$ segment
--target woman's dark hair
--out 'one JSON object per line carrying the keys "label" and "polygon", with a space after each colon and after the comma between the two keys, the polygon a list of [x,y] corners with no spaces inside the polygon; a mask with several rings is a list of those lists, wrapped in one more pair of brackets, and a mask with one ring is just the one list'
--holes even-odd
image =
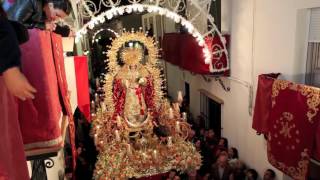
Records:
{"label": "woman's dark hair", "polygon": [[221,137],[220,140],[223,139],[224,141],[223,147],[226,149],[228,149],[228,139],[223,137]]}
{"label": "woman's dark hair", "polygon": [[258,174],[256,170],[254,169],[248,169],[247,171],[247,175],[249,172],[252,176],[253,180],[257,180],[258,176]]}
{"label": "woman's dark hair", "polygon": [[233,152],[233,157],[231,158],[235,159],[239,159],[239,157],[238,150],[236,148],[232,147],[231,149]]}
{"label": "woman's dark hair", "polygon": [[275,178],[276,177],[276,173],[271,169],[267,169],[266,171],[270,172],[272,178]]}
{"label": "woman's dark hair", "polygon": [[60,9],[66,13],[68,16],[71,12],[72,8],[72,6],[69,0],[48,0],[47,3],[52,3],[54,8],[56,9]]}

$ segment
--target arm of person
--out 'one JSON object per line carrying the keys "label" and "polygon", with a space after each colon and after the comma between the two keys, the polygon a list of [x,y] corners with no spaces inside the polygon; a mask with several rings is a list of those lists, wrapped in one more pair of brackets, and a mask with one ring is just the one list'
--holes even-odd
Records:
{"label": "arm of person", "polygon": [[30,84],[24,75],[21,73],[19,68],[20,64],[20,51],[17,38],[16,38],[14,29],[13,29],[8,21],[4,18],[0,18],[0,48],[1,46],[0,53],[0,74],[2,74],[6,85],[10,93],[22,100],[26,100],[28,98],[34,98],[34,94],[36,91]]}

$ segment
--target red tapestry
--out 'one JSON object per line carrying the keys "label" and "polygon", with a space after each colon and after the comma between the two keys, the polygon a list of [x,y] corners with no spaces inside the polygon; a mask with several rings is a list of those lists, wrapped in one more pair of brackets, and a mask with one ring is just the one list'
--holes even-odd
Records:
{"label": "red tapestry", "polygon": [[30,38],[28,42],[23,44],[21,47],[22,56],[21,60],[23,72],[32,85],[37,89],[34,100],[20,101],[19,110],[19,118],[22,134],[22,135],[26,150],[37,149],[41,149],[61,146],[62,142],[61,131],[59,122],[61,118],[61,108],[59,100],[57,76],[56,75],[52,51],[50,32],[42,31],[37,29],[33,29],[28,31]]}
{"label": "red tapestry", "polygon": [[[273,79],[265,79],[268,77],[259,77],[259,87],[263,87],[267,83],[269,83],[265,91],[257,91],[257,98],[260,99],[265,97],[267,103],[262,102],[261,104],[257,103],[255,109],[253,123],[258,124],[261,122],[260,126],[254,126],[258,132],[262,130],[268,137],[268,141],[267,145],[268,151],[268,159],[271,164],[289,176],[296,180],[305,180],[307,174],[309,161],[315,146],[315,141],[317,129],[319,124],[320,116],[319,110],[320,106],[320,89],[308,86],[296,84],[285,80],[273,80],[271,92],[270,91],[270,83]],[[269,106],[271,101],[271,109]],[[265,113],[262,115],[258,115],[261,113]]]}
{"label": "red tapestry", "polygon": [[[186,70],[199,74],[213,74],[210,70],[210,66],[207,64],[205,64],[203,51],[203,47],[200,46],[193,36],[189,34],[169,33],[165,34],[161,43],[163,51],[163,59],[171,64],[176,65]],[[223,45],[218,35],[214,37],[208,37],[205,39],[206,43],[210,49],[217,53],[213,54],[212,58],[212,62],[214,70],[215,71],[219,70],[223,68],[227,68],[228,64],[227,55],[224,51],[220,51],[218,50],[223,49]],[[229,74],[229,70],[227,69],[221,72],[224,76]],[[229,36],[224,37],[228,40]]]}
{"label": "red tapestry", "polygon": [[89,72],[87,57],[85,56],[76,56],[75,58],[74,56],[74,61],[76,77],[77,93],[78,107],[83,114],[89,122],[91,118],[90,115],[90,106],[89,87],[89,81],[88,70]]}

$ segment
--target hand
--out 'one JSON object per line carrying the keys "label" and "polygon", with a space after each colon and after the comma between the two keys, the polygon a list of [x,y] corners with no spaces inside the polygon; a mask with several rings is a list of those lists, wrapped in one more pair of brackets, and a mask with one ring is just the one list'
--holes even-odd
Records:
{"label": "hand", "polygon": [[35,98],[34,93],[36,93],[37,92],[35,88],[31,85],[30,84],[26,78],[20,71],[18,67],[14,67],[7,70],[3,73],[4,81],[10,93],[15,96],[24,101],[24,100],[29,99],[33,99]]}
{"label": "hand", "polygon": [[46,21],[45,24],[45,30],[54,31],[56,28],[56,24],[54,22],[50,21]]}

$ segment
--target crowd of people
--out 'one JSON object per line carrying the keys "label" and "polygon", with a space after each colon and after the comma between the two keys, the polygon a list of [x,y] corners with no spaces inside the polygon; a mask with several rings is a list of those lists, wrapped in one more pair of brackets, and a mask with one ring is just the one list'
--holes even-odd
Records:
{"label": "crowd of people", "polygon": [[[191,172],[185,174],[181,174],[174,170],[170,171],[167,176],[165,180],[178,180],[182,179],[193,180],[257,180],[259,176],[256,170],[251,168],[247,168],[243,161],[241,161],[237,148],[233,147],[229,147],[228,139],[223,137],[217,137],[213,129],[209,129],[207,130],[203,127],[197,127],[197,124],[195,124],[194,129],[189,134],[189,141],[192,141],[197,149],[202,155],[202,164],[201,168],[197,171]],[[276,176],[275,172],[271,169],[266,169],[262,178],[264,180],[275,180]]]}

